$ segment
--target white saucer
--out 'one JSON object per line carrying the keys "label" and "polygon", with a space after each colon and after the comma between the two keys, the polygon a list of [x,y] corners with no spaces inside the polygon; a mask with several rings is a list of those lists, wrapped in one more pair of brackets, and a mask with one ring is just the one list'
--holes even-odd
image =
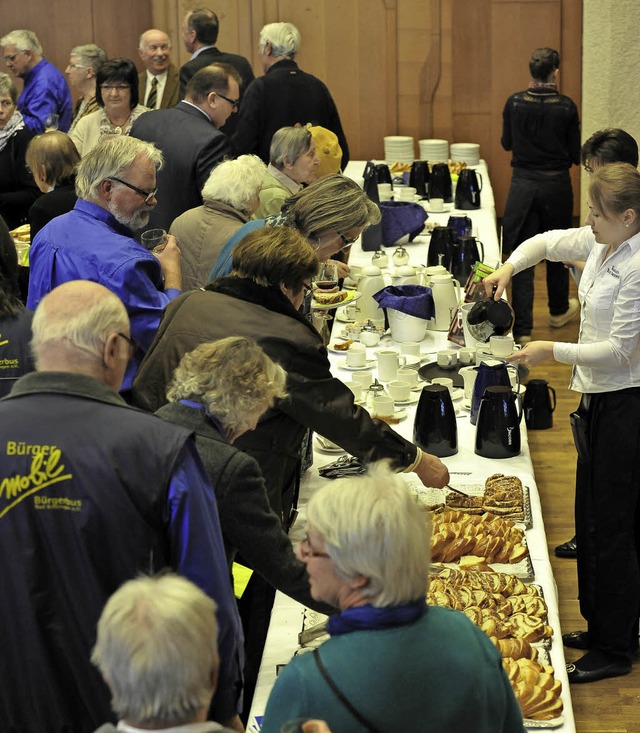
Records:
{"label": "white saucer", "polygon": [[403,354],[405,355],[401,355],[405,358],[405,365],[403,366],[409,367],[421,364],[422,357],[413,355]]}
{"label": "white saucer", "polygon": [[[348,349],[336,349],[331,343],[326,346],[326,347],[328,351],[332,353],[345,355],[347,353]],[[336,342],[340,342],[337,339]]]}
{"label": "white saucer", "polygon": [[394,400],[394,405],[408,405],[417,403],[420,397],[421,396],[417,393],[412,394],[408,400]]}
{"label": "white saucer", "polygon": [[452,401],[456,401],[464,397],[464,389],[462,388],[453,388],[450,392],[451,397]]}
{"label": "white saucer", "polygon": [[346,323],[354,323],[356,319],[347,317],[346,311],[344,310],[337,309],[334,318],[338,321]]}
{"label": "white saucer", "polygon": [[442,210],[434,210],[430,208],[423,204],[423,207],[427,213],[434,214],[441,214],[450,213],[454,208],[454,203],[445,203]]}
{"label": "white saucer", "polygon": [[352,366],[348,365],[345,358],[345,360],[337,365],[339,368],[351,371],[357,371],[369,369],[373,367],[376,363],[376,359],[367,359],[365,365],[361,366]]}
{"label": "white saucer", "polygon": [[[398,420],[402,420],[406,418],[407,417],[407,413],[406,409],[398,409],[396,408],[394,412],[393,418],[397,419]],[[373,412],[371,412],[371,417],[379,417]]]}

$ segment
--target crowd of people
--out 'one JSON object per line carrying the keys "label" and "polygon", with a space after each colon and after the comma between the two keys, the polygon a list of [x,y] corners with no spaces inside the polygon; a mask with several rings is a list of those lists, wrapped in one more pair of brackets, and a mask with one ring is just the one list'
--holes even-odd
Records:
{"label": "crowd of people", "polygon": [[[117,715],[119,730],[224,730],[244,731],[276,588],[330,617],[331,642],[289,666],[276,685],[263,722],[265,732],[301,716],[330,719],[337,733],[356,719],[368,729],[429,726],[432,731],[523,731],[522,717],[495,648],[461,613],[426,607],[430,528],[398,474],[413,471],[426,486],[443,488],[449,480],[448,468],[355,403],[352,391],[332,374],[323,339],[302,307],[321,263],[335,257],[342,277],[350,272],[343,253],[381,216],[378,208],[341,170],[350,154],[335,103],[325,85],[295,64],[301,36],[292,23],[269,23],[260,33],[259,48],[264,75],[255,79],[246,58],[217,50],[218,18],[210,9],[185,14],[182,39],[193,57],[179,70],[170,61],[170,37],[156,28],[142,32],[138,52],[146,70],[139,74],[130,58],[110,58],[94,43],[73,47],[66,72],[77,105],[62,74],[46,60],[35,33],[16,29],[0,39],[7,68],[25,82],[20,97],[10,75],[0,74],[0,212],[10,227],[31,223],[28,294],[21,297],[16,251],[5,221],[0,220],[0,545],[8,561],[0,617],[3,676],[28,680],[30,684],[0,690],[0,728],[19,731],[111,731]],[[585,393],[580,414],[589,423],[587,447],[578,464],[577,525],[582,611],[590,627],[564,640],[590,650],[572,674],[579,682],[628,672],[636,647],[640,587],[634,541],[635,432],[629,430],[629,444],[610,444],[617,422],[638,423],[634,257],[640,230],[640,173],[592,151],[591,211],[588,228],[546,235],[521,243],[506,264],[486,281],[502,291],[511,277],[541,259],[586,262],[579,287],[586,326],[579,345],[530,343],[515,358],[531,365],[551,356],[577,365],[573,387]],[[295,554],[286,532],[293,520],[311,432],[317,431],[371,467],[368,475],[322,488],[308,507],[308,535]],[[623,498],[629,527],[620,529],[600,499],[603,480]],[[237,557],[254,571],[242,597],[234,599],[233,564]],[[444,694],[455,677],[483,704],[472,708]],[[351,702],[341,706],[319,679],[336,678]],[[149,227],[164,230],[161,245],[146,250],[140,237]],[[429,694],[402,681],[408,675],[431,680]],[[374,672],[378,657],[389,666],[384,676]],[[323,723],[310,721],[303,730],[327,731]]]}

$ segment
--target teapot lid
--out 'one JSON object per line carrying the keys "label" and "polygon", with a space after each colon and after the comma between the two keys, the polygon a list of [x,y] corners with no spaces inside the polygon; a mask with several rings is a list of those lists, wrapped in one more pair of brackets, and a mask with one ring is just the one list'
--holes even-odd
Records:
{"label": "teapot lid", "polygon": [[366,265],[362,267],[362,276],[377,276],[381,275],[381,269],[374,265]]}

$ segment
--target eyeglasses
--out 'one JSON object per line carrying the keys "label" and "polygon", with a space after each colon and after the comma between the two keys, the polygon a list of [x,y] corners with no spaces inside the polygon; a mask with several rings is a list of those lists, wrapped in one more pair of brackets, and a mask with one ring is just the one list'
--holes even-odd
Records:
{"label": "eyeglasses", "polygon": [[594,171],[594,170],[590,165],[586,164],[583,167],[584,171],[589,174],[593,173]]}
{"label": "eyeglasses", "polygon": [[132,190],[137,193],[144,198],[144,203],[148,204],[150,200],[156,196],[158,189],[157,187],[150,191],[146,191],[117,177],[112,176],[108,179],[115,181],[124,185]]}
{"label": "eyeglasses", "polygon": [[235,100],[228,97],[218,92],[216,92],[217,95],[232,105],[233,109],[236,110],[238,109],[239,99]]}
{"label": "eyeglasses", "polygon": [[339,236],[343,243],[341,250],[347,249],[353,245],[358,239],[360,235],[356,235],[356,236],[351,238],[347,238],[343,233],[338,232],[338,236]]}
{"label": "eyeglasses", "polygon": [[128,343],[129,349],[129,358],[131,359],[137,352],[139,348],[137,343],[129,336],[121,332],[117,332],[117,336],[121,337],[123,339]]}
{"label": "eyeglasses", "polygon": [[101,91],[105,92],[109,92],[114,90],[120,92],[124,92],[130,89],[130,84],[101,84],[100,87]]}
{"label": "eyeglasses", "polygon": [[[78,64],[73,63],[69,63],[67,67],[72,69],[79,68],[90,68],[89,66]],[[104,85],[103,87],[101,84],[101,89],[105,89]],[[107,88],[109,88],[110,87],[105,87]]]}
{"label": "eyeglasses", "polygon": [[302,284],[305,294],[310,292],[313,290],[312,289],[311,285],[303,281]]}
{"label": "eyeglasses", "polygon": [[25,52],[24,50],[20,50],[15,53],[16,54],[9,55],[5,55],[4,58],[5,62],[10,62],[12,63],[18,55]]}
{"label": "eyeglasses", "polygon": [[306,536],[300,543],[299,547],[301,556],[305,558],[313,557],[320,558],[330,558],[329,554],[314,551],[311,547],[308,536]]}

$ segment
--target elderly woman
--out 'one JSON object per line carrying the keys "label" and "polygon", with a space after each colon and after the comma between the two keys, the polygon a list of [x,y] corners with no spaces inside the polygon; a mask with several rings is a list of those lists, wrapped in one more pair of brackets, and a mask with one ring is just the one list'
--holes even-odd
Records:
{"label": "elderly woman", "polygon": [[[358,238],[367,226],[378,223],[381,215],[379,209],[354,181],[341,174],[334,174],[321,178],[286,201],[279,215],[270,217],[264,222],[266,226],[286,226],[298,230],[309,242],[317,253],[318,260],[322,262],[342,251],[346,251]],[[235,236],[225,244],[211,272],[210,279],[229,274],[233,249],[240,240],[244,230],[238,230]],[[349,268],[345,263],[338,262],[339,277],[348,276]],[[245,225],[245,230],[250,231],[249,225]]]}
{"label": "elderly woman", "polygon": [[12,79],[8,74],[0,73],[0,213],[11,230],[26,221],[29,208],[40,194],[27,168],[25,161],[25,153],[33,134],[25,125],[22,115],[17,108],[17,89]]}
{"label": "elderly woman", "polygon": [[96,102],[101,109],[85,116],[77,123],[70,136],[82,158],[104,137],[110,135],[128,135],[135,120],[148,109],[139,104],[138,83],[138,72],[132,61],[122,58],[109,60],[101,65],[96,76]]}
{"label": "elderly woman", "polygon": [[249,220],[259,203],[258,195],[266,172],[266,165],[256,155],[241,155],[237,159],[223,161],[212,170],[202,190],[203,205],[189,210],[175,219],[169,230],[178,240],[182,256],[181,261],[184,290],[202,287],[208,282],[211,269],[226,241]]}
{"label": "elderly woman", "polygon": [[99,110],[96,98],[96,77],[98,70],[107,60],[107,55],[101,48],[94,44],[84,44],[73,48],[70,53],[69,63],[65,71],[70,87],[79,97],[74,107],[70,132],[74,129],[78,121],[87,115]]}
{"label": "elderly woman", "polygon": [[26,162],[40,191],[48,195],[39,197],[30,208],[28,216],[32,240],[42,227],[52,219],[72,210],[77,199],[75,191],[75,172],[80,159],[77,149],[68,135],[57,131],[53,131],[36,136],[30,143],[26,155]]}
{"label": "elderly woman", "polygon": [[24,374],[35,369],[30,348],[32,312],[25,309],[20,297],[18,281],[18,263],[15,245],[4,220],[0,216],[0,398],[9,393],[15,381]]}
{"label": "elderly woman", "polygon": [[301,543],[297,555],[307,566],[313,598],[338,606],[340,613],[330,618],[326,627],[332,638],[312,653],[294,657],[281,672],[269,698],[261,730],[265,733],[277,733],[288,719],[322,717],[333,731],[371,731],[426,730],[433,733],[524,733],[521,712],[503,668],[500,655],[484,633],[460,612],[426,605],[430,555],[430,522],[402,480],[383,463],[370,468],[369,475],[334,481],[319,490],[307,505],[307,536]]}
{"label": "elderly woman", "polygon": [[285,201],[300,190],[303,186],[311,183],[317,179],[317,169],[320,161],[316,153],[316,148],[312,134],[306,127],[282,127],[273,136],[270,148],[270,161],[260,193],[260,205],[255,213],[254,218],[263,218],[280,212]]}
{"label": "elderly woman", "polygon": [[580,406],[571,418],[578,456],[575,510],[580,611],[587,623],[587,629],[563,634],[564,645],[587,652],[567,669],[570,682],[585,683],[629,673],[638,653],[638,621],[640,605],[639,521],[640,483],[640,307],[640,173],[628,163],[613,163],[594,169],[589,179],[587,227],[547,232],[533,237],[520,245],[501,268],[484,280],[487,293],[496,285],[499,298],[512,276],[546,258],[554,261],[586,260],[578,291],[582,311],[579,343],[532,341],[508,360],[532,367],[551,359],[574,366],[570,388],[582,394]]}

